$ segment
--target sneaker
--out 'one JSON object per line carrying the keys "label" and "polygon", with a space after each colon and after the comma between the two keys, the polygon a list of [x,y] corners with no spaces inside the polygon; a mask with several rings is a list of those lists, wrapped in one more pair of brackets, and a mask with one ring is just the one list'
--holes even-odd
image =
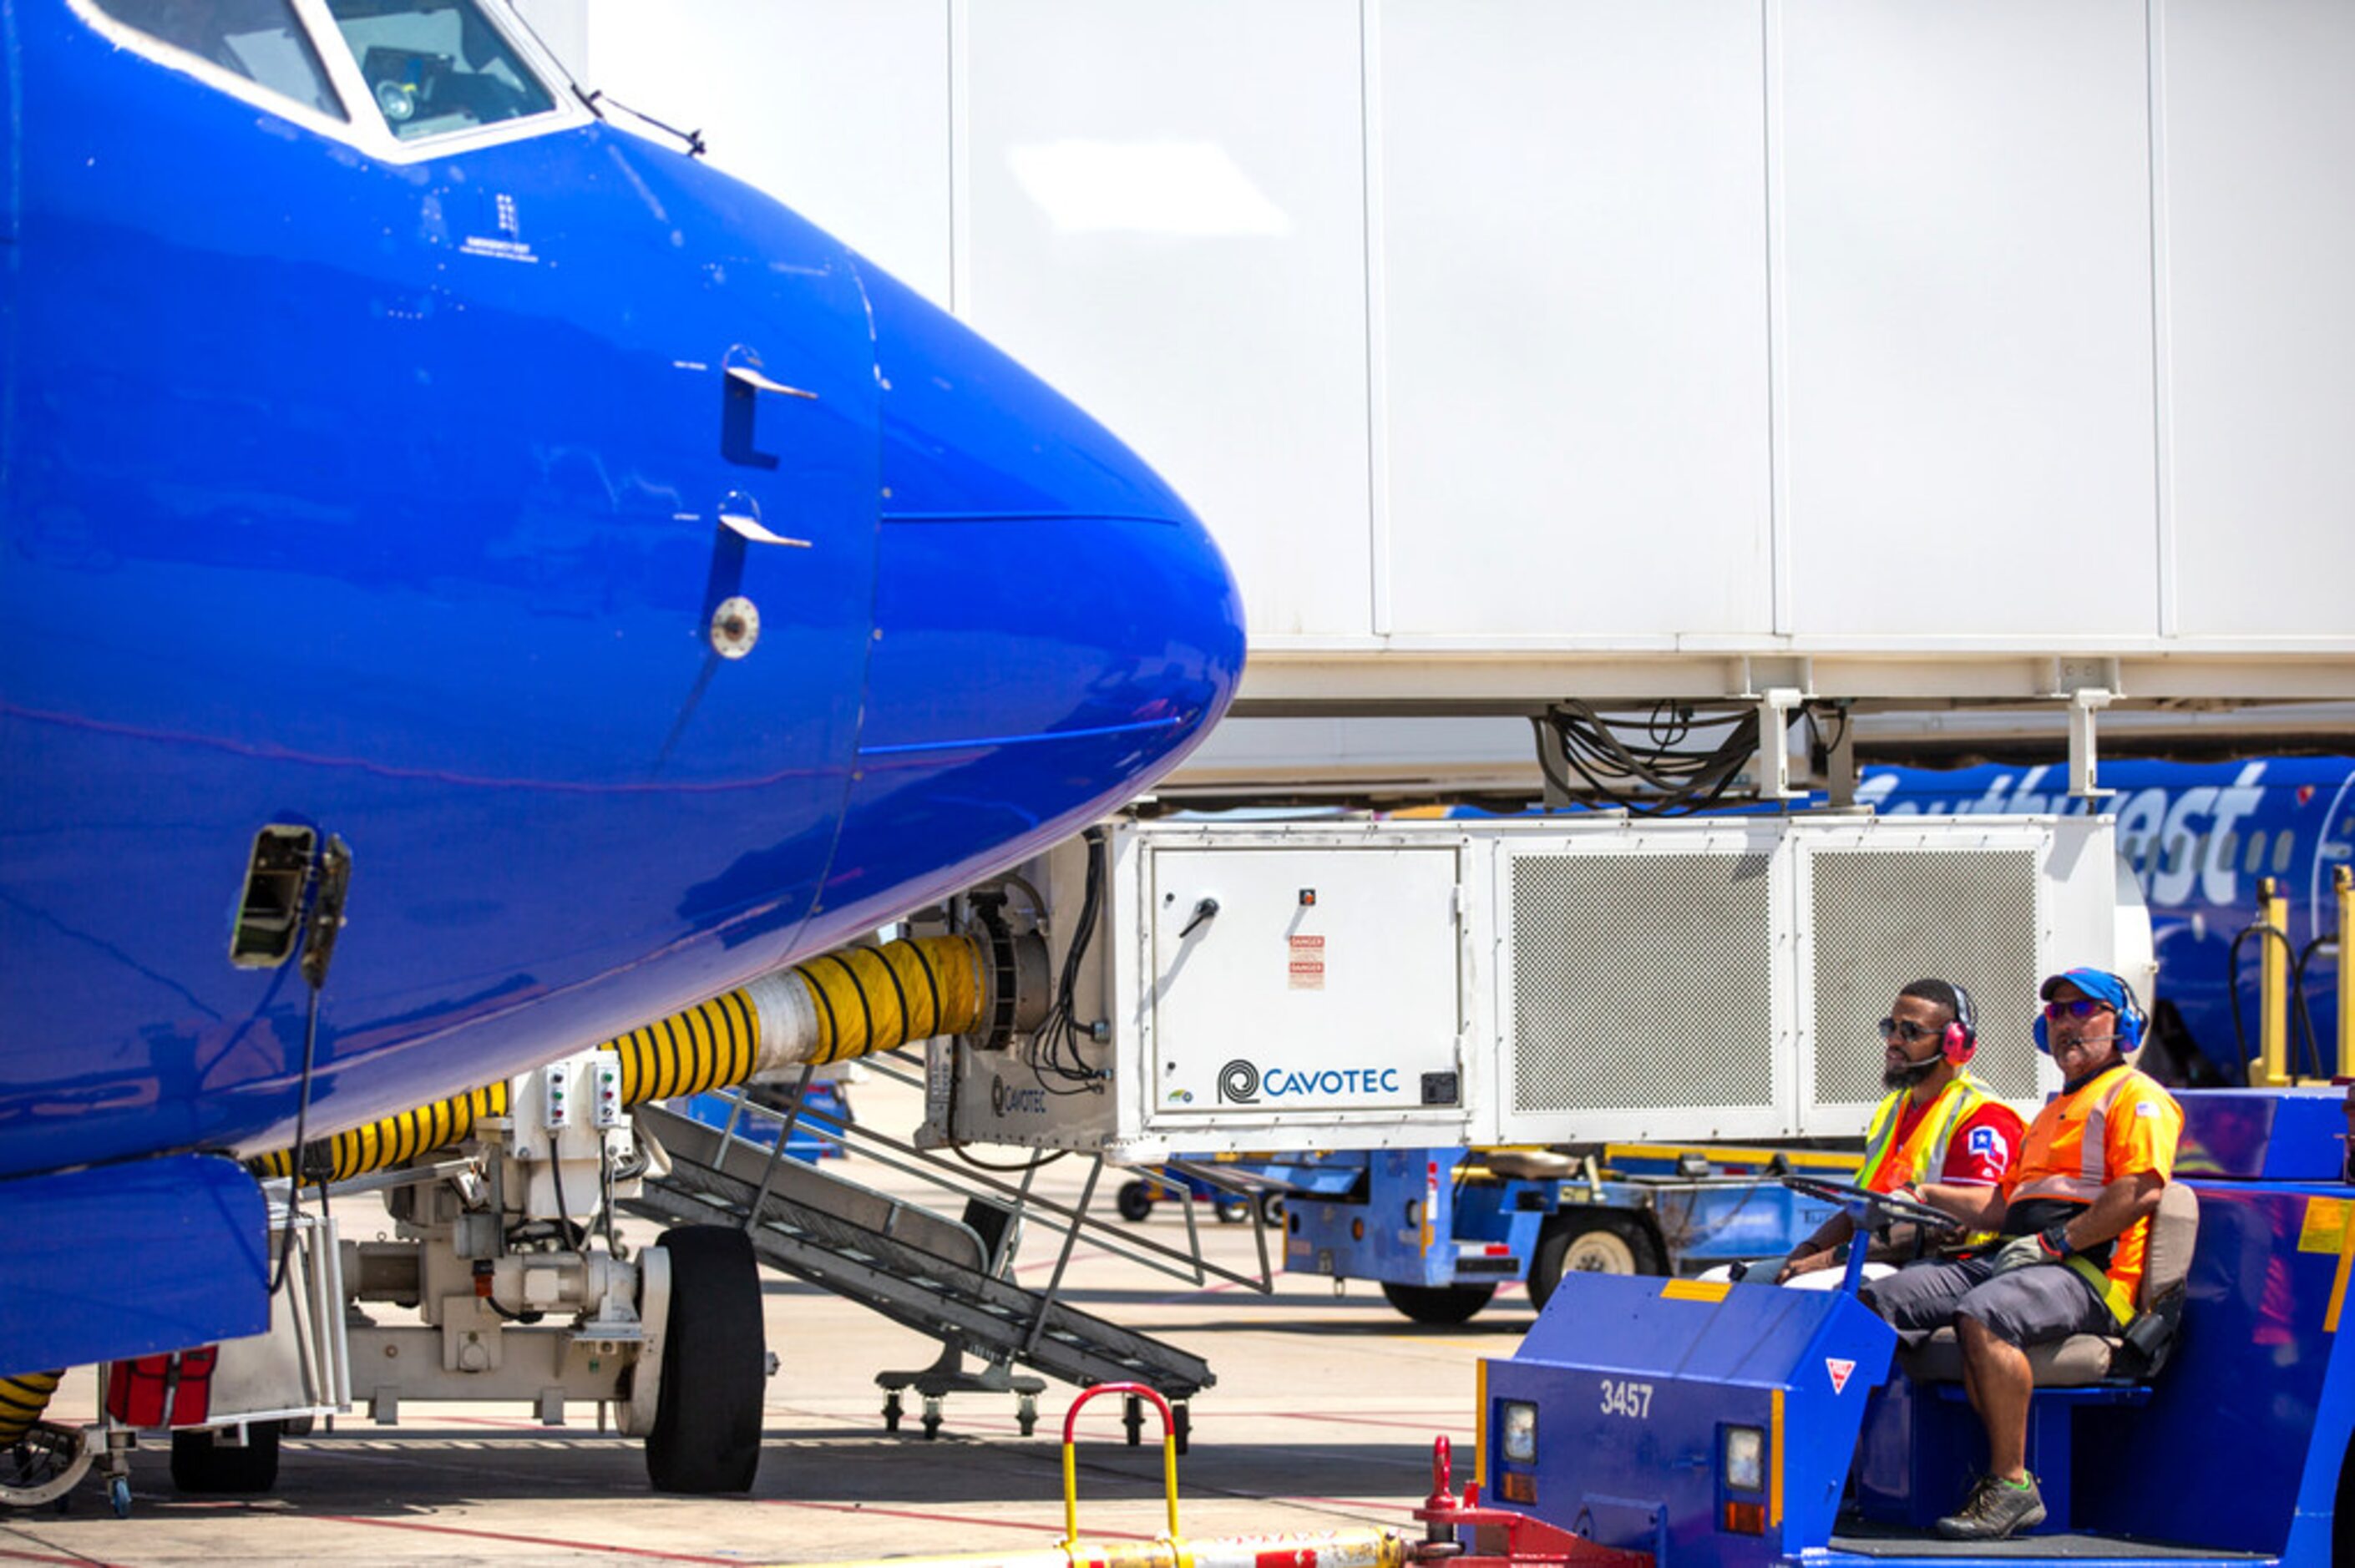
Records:
{"label": "sneaker", "polygon": [[1957,1513],[1936,1520],[1935,1529],[1940,1537],[1954,1540],[2002,1540],[2043,1522],[2048,1515],[2032,1475],[2027,1478],[2025,1486],[2017,1486],[1992,1475],[1981,1478]]}

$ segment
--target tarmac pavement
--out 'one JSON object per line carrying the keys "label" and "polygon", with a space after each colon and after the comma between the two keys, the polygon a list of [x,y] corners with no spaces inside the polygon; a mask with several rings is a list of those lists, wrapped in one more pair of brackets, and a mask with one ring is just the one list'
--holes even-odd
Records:
{"label": "tarmac pavement", "polygon": [[[649,1490],[638,1441],[597,1432],[588,1409],[565,1428],[542,1428],[528,1408],[403,1402],[398,1426],[376,1427],[363,1407],[308,1436],[283,1440],[278,1488],[256,1500],[179,1498],[160,1444],[134,1455],[133,1517],[114,1520],[97,1484],[85,1481],[65,1511],[0,1514],[0,1563],[101,1563],[144,1568],[238,1563],[380,1564],[646,1563],[810,1563],[1050,1546],[1062,1536],[1060,1428],[1075,1390],[1054,1383],[1040,1399],[1037,1435],[1019,1436],[1013,1394],[952,1394],[939,1438],[924,1440],[913,1394],[900,1435],[885,1435],[876,1372],[929,1365],[938,1344],[858,1307],[776,1274],[765,1274],[767,1344],[782,1362],[767,1391],[762,1471],[748,1499],[663,1497]],[[1445,1434],[1456,1446],[1458,1486],[1469,1473],[1476,1357],[1510,1354],[1530,1316],[1517,1287],[1461,1329],[1413,1326],[1362,1284],[1337,1299],[1329,1280],[1277,1274],[1272,1296],[1222,1281],[1197,1289],[1082,1243],[1070,1264],[1065,1294],[1071,1303],[1207,1357],[1219,1382],[1193,1401],[1190,1452],[1179,1460],[1180,1526],[1187,1538],[1384,1525],[1414,1531],[1411,1512],[1429,1490],[1432,1438]],[[1151,1538],[1165,1531],[1160,1451],[1150,1414],[1144,1446],[1125,1446],[1116,1399],[1103,1399],[1081,1418],[1079,1485],[1082,1534]],[[1215,1224],[1203,1205],[1197,1222],[1207,1256],[1239,1273],[1257,1272],[1252,1225]],[[912,1105],[894,1085],[855,1090],[862,1119],[896,1135],[913,1126]],[[1018,1262],[1018,1278],[1037,1288],[1052,1274],[1056,1239],[1034,1234]],[[52,1416],[84,1419],[93,1410],[94,1379],[83,1370],[62,1390]],[[1071,1157],[1041,1171],[1040,1191],[1075,1200],[1085,1163]],[[1167,1245],[1185,1245],[1183,1214],[1166,1202],[1139,1229]],[[922,1186],[855,1158],[839,1170],[914,1197]],[[1096,1205],[1108,1219],[1118,1172],[1106,1171]],[[346,1238],[374,1233],[347,1216]]]}

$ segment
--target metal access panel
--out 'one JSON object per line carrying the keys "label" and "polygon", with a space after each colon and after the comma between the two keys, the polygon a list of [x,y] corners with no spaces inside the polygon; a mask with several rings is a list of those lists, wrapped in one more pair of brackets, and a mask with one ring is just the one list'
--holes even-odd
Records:
{"label": "metal access panel", "polygon": [[1999,1097],[2027,1107],[2058,1083],[2029,1036],[2040,977],[2080,962],[2131,969],[2137,954],[2122,939],[2111,822],[2080,818],[1872,819],[1828,816],[1627,825],[1619,832],[1508,840],[1498,845],[1496,1120],[1488,1137],[1504,1143],[1858,1136],[1881,1093],[1882,1050],[1876,1026],[1906,982],[1933,976],[1964,984],[1978,1004],[1981,1044],[1972,1067]]}
{"label": "metal access panel", "polygon": [[1697,828],[1616,823],[1593,831],[1534,835],[1499,844],[1496,912],[1504,956],[1498,973],[1498,1119],[1505,1141],[1622,1139],[1763,1139],[1787,1132],[1795,1092],[1787,1044],[1794,1030],[1785,969],[1791,863],[1782,849],[1791,823],[1764,817]]}
{"label": "metal access panel", "polygon": [[1463,846],[1389,837],[1355,842],[1225,847],[1208,842],[1148,846],[1143,934],[1149,955],[1136,1004],[1152,1067],[1149,1126],[1179,1126],[1203,1118],[1263,1120],[1272,1133],[1301,1116],[1322,1121],[1369,1113],[1387,1122],[1405,1115],[1453,1124],[1461,1120]]}

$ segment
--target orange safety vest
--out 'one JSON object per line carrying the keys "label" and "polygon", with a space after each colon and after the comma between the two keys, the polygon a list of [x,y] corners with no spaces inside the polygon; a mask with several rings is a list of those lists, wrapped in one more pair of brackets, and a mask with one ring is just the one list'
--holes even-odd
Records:
{"label": "orange safety vest", "polygon": [[[1909,1183],[1917,1187],[1932,1179],[1933,1165],[1941,1163],[1956,1128],[1994,1098],[1966,1071],[1959,1069],[1915,1125],[1913,1134],[1900,1145],[1895,1135],[1910,1089],[1900,1089],[1882,1100],[1868,1126],[1864,1161],[1857,1179],[1859,1187],[1888,1192]],[[1974,1233],[1958,1245],[1982,1248],[1996,1239],[1992,1233]]]}
{"label": "orange safety vest", "polygon": [[[2058,1199],[2090,1206],[2109,1182],[2106,1139],[2108,1117],[2128,1083],[2145,1075],[2123,1064],[2101,1075],[2072,1095],[2056,1097],[2041,1111],[2028,1130],[2017,1172],[2019,1179],[2007,1200]],[[2135,1317],[2134,1286],[2138,1281],[2147,1220],[2139,1220],[2116,1238],[2112,1267],[2133,1265],[2131,1278],[2122,1282],[2079,1254],[2064,1259],[2099,1295],[2121,1324]],[[2083,1103],[2087,1107],[2082,1118],[2072,1120],[2070,1113]]]}

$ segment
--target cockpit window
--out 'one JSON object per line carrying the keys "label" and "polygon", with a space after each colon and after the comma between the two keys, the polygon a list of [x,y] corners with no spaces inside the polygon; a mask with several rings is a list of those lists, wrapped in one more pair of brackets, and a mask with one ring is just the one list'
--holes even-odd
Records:
{"label": "cockpit window", "polygon": [[346,118],[309,37],[296,19],[290,0],[93,0],[97,9],[122,24],[240,76],[298,103],[339,119]]}
{"label": "cockpit window", "polygon": [[389,128],[400,140],[411,140],[549,111],[556,103],[550,92],[483,16],[474,0],[329,0],[329,7]]}

